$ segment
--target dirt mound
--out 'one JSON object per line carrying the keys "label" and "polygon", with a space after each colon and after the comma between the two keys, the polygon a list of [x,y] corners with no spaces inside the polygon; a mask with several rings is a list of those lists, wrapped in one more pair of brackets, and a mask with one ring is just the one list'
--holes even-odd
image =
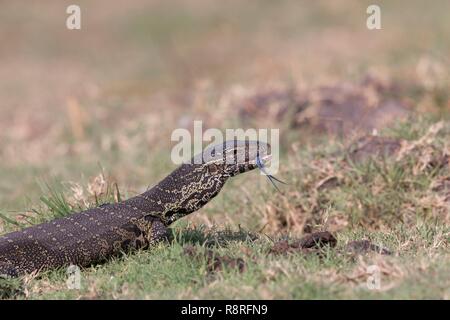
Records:
{"label": "dirt mound", "polygon": [[378,158],[388,157],[397,154],[400,150],[402,146],[402,140],[394,138],[387,137],[373,136],[363,136],[357,140],[350,146],[347,152],[348,159],[354,163],[360,163],[365,161],[369,159]]}
{"label": "dirt mound", "polygon": [[[321,255],[323,247],[336,248],[338,241],[334,235],[327,231],[319,232],[312,233],[297,241],[281,240],[275,243],[269,250],[269,254],[276,254],[274,255],[295,253],[308,254],[314,253]],[[362,240],[354,240],[347,243],[343,249],[338,249],[339,254],[340,253],[348,254],[353,256],[362,255],[373,253],[377,253],[383,255],[392,255],[393,253],[388,249],[377,245],[366,239]]]}
{"label": "dirt mound", "polygon": [[282,240],[275,243],[269,251],[270,254],[283,254],[299,252],[306,253],[306,254],[310,253],[315,252],[319,253],[321,248],[326,247],[324,246],[335,247],[337,243],[336,238],[328,231],[323,232],[316,232],[306,236],[298,241],[290,242],[287,240]]}
{"label": "dirt mound", "polygon": [[239,117],[246,124],[261,127],[278,123],[286,123],[291,128],[302,128],[311,130],[316,133],[325,133],[335,135],[346,136],[356,131],[368,133],[380,129],[397,121],[404,119],[411,113],[411,109],[406,101],[398,97],[399,86],[373,77],[368,76],[357,84],[347,83],[325,86],[304,90],[292,87],[286,88],[275,88],[254,92],[239,100],[232,105],[239,110]]}

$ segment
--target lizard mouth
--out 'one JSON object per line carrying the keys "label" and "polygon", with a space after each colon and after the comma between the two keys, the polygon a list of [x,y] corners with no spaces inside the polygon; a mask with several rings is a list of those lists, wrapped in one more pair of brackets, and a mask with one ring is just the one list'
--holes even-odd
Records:
{"label": "lizard mouth", "polygon": [[261,157],[257,157],[256,164],[258,161],[259,158],[263,163],[267,163],[268,162],[272,159],[272,155],[271,154],[267,154]]}

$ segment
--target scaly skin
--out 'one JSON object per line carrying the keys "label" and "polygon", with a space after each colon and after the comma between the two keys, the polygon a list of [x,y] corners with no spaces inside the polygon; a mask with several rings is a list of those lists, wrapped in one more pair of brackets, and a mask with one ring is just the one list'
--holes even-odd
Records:
{"label": "scaly skin", "polygon": [[0,237],[0,275],[15,276],[32,272],[57,268],[70,265],[87,266],[104,261],[121,252],[129,252],[135,249],[145,249],[167,237],[167,227],[173,222],[199,209],[217,195],[229,177],[252,170],[256,167],[256,155],[265,160],[269,157],[270,145],[258,142],[229,141],[207,149],[201,154],[193,158],[190,164],[183,164],[150,190],[137,196],[116,204],[108,204],[71,215],[4,235]]}

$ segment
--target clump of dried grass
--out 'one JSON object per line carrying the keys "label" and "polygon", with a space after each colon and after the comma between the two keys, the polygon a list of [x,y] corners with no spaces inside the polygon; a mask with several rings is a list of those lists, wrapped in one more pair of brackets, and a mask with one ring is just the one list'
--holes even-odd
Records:
{"label": "clump of dried grass", "polygon": [[12,229],[22,228],[54,219],[66,216],[72,213],[81,211],[98,206],[104,203],[113,203],[121,201],[121,196],[118,185],[113,178],[105,176],[106,175],[102,172],[96,176],[91,178],[89,182],[84,186],[78,183],[70,182],[65,184],[61,183],[53,186],[46,184],[42,187],[45,194],[40,197],[41,203],[33,208],[23,213],[16,214],[13,218],[0,214],[1,221],[6,224],[8,228],[14,228]]}

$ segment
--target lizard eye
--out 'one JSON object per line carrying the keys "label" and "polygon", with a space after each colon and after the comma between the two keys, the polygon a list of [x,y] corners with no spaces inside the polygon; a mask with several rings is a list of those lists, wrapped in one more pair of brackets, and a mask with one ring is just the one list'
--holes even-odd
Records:
{"label": "lizard eye", "polygon": [[215,174],[218,170],[218,169],[217,165],[213,164],[210,164],[208,167],[208,172],[211,174]]}

